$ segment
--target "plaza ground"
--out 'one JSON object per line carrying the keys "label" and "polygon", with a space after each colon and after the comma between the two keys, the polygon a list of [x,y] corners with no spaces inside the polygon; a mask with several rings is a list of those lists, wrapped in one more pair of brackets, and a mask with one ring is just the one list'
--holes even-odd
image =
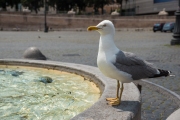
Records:
{"label": "plaza ground", "polygon": [[[98,51],[99,35],[97,32],[75,31],[56,31],[47,33],[41,32],[5,32],[1,31],[0,34],[0,59],[10,58],[14,58],[19,59],[23,58],[23,54],[26,49],[33,46],[39,48],[43,54],[51,60],[56,61],[68,62],[72,63],[83,64],[92,66],[96,66],[96,60]],[[164,33],[158,32],[154,33],[151,31],[140,31],[130,30],[128,31],[124,30],[122,31],[117,31],[115,37],[115,42],[117,47],[124,51],[133,52],[138,56],[148,61],[153,63],[159,68],[169,70],[177,76],[173,77],[165,77],[153,79],[149,79],[150,81],[160,85],[180,95],[180,73],[179,75],[180,67],[180,46],[171,46],[170,42],[172,38],[172,33]],[[142,93],[142,120],[164,120],[174,111],[179,108],[171,99],[166,96],[162,95],[157,92],[143,86]]]}

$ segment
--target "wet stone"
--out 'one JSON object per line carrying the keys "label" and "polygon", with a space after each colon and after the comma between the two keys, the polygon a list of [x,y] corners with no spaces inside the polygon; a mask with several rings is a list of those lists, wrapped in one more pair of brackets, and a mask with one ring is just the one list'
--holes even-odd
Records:
{"label": "wet stone", "polygon": [[53,79],[47,76],[42,77],[38,78],[40,79],[40,82],[42,82],[46,84],[48,83],[52,83],[53,80],[51,80]]}
{"label": "wet stone", "polygon": [[19,71],[15,70],[0,70],[0,74],[5,75],[10,75],[16,77],[17,77],[23,74],[24,72]]}

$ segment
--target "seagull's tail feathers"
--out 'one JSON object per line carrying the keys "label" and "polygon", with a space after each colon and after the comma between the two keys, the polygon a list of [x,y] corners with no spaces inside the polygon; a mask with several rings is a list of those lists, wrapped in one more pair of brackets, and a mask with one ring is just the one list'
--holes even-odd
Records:
{"label": "seagull's tail feathers", "polygon": [[152,77],[149,78],[153,78],[165,76],[165,77],[170,76],[176,76],[171,74],[173,72],[170,71],[159,69],[158,68],[159,74],[156,74]]}

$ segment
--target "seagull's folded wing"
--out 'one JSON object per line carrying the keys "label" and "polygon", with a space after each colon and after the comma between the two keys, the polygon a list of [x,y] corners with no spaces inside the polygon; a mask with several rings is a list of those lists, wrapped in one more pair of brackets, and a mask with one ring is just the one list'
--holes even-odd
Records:
{"label": "seagull's folded wing", "polygon": [[122,71],[130,74],[134,80],[136,80],[144,78],[148,78],[153,76],[158,73],[158,71],[152,64],[137,57],[137,56],[132,53],[119,51],[116,55],[116,59],[114,63],[113,63],[116,68]]}

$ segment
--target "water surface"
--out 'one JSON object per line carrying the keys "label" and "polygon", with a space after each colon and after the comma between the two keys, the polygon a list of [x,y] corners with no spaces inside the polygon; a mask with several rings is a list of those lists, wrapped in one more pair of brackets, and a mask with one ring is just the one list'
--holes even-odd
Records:
{"label": "water surface", "polygon": [[[26,67],[10,66],[0,65],[0,119],[3,120],[35,120],[68,120],[78,114],[87,109],[91,106],[99,99],[100,95],[100,91],[95,84],[89,81],[84,79],[83,77],[78,75],[60,71],[31,67]],[[47,83],[40,81],[44,77],[48,77],[52,78],[52,83]]]}

